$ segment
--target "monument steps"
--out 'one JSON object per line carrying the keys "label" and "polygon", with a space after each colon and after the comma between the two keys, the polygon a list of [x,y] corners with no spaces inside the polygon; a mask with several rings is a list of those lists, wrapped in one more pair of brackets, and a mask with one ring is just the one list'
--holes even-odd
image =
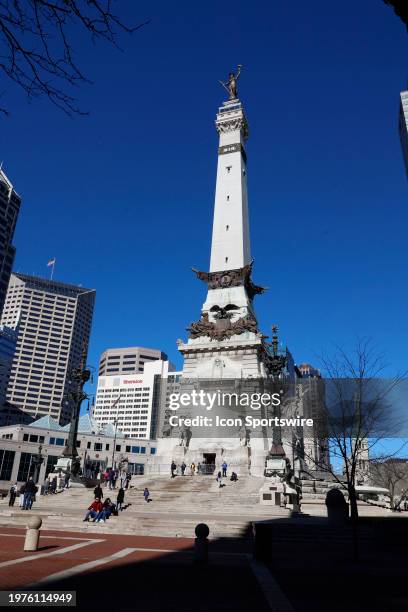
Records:
{"label": "monument steps", "polygon": [[[92,533],[122,533],[166,536],[193,537],[195,526],[200,522],[205,522],[209,525],[212,538],[223,537],[247,537],[253,520],[267,520],[273,517],[286,518],[291,514],[285,508],[260,506],[258,489],[262,486],[262,479],[248,476],[242,477],[235,484],[224,478],[226,486],[219,488],[214,476],[187,477],[177,477],[173,479],[166,477],[137,476],[132,479],[131,488],[125,491],[125,504],[131,504],[117,517],[112,517],[104,523],[84,523],[82,519],[86,510],[93,500],[93,489],[69,488],[55,495],[38,496],[31,512],[23,511],[17,508],[9,509],[7,500],[0,501],[0,524],[12,526],[25,525],[29,516],[35,513],[43,517],[43,527],[49,529],[78,531]],[[115,502],[118,489],[110,490],[103,486],[104,498],[111,497]],[[142,495],[145,485],[149,488],[152,502],[147,504]]]}

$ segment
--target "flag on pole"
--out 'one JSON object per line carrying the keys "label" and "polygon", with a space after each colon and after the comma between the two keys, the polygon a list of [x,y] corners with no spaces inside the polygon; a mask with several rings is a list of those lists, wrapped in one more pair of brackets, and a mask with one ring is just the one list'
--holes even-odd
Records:
{"label": "flag on pole", "polygon": [[48,261],[47,266],[52,268],[51,271],[50,279],[52,280],[53,278],[54,271],[56,260],[55,256],[54,258]]}

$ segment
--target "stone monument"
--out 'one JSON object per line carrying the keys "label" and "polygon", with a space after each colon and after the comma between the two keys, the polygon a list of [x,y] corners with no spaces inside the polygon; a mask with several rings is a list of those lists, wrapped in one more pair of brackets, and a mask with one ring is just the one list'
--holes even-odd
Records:
{"label": "stone monument", "polygon": [[[286,363],[286,356],[279,354],[276,335],[274,348],[259,329],[254,307],[254,298],[266,290],[252,281],[253,260],[251,256],[248,210],[246,142],[250,133],[242,102],[238,99],[237,82],[241,69],[239,65],[237,73],[230,73],[227,83],[220,82],[228,92],[230,98],[218,109],[215,124],[219,137],[217,174],[209,272],[193,269],[198,279],[207,285],[207,293],[199,319],[188,326],[188,341],[178,341],[178,348],[184,359],[181,388],[208,383],[234,385],[234,381],[273,379],[280,375]],[[242,425],[236,427],[236,433],[223,437],[209,430],[207,437],[192,435],[187,438],[186,433],[180,430],[177,437],[167,424],[158,444],[157,462],[161,464],[161,472],[173,459],[177,463],[184,461],[188,465],[211,461],[218,467],[224,460],[238,472],[264,476],[265,462],[273,442],[271,428],[256,432]],[[184,413],[191,414],[187,408]]]}

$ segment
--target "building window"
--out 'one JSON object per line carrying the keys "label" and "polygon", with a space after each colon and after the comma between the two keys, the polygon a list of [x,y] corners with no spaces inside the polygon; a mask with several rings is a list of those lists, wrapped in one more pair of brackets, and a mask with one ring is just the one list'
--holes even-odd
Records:
{"label": "building window", "polygon": [[0,480],[10,481],[11,479],[12,471],[14,463],[15,455],[15,451],[10,451],[0,450]]}
{"label": "building window", "polygon": [[115,450],[116,452],[120,452],[121,450],[121,445],[116,445]]}
{"label": "building window", "polygon": [[139,454],[140,452],[140,447],[138,446],[132,446],[131,448],[131,452],[135,454]]}
{"label": "building window", "polygon": [[91,443],[89,440],[87,443],[87,449],[91,449]]}
{"label": "building window", "polygon": [[141,447],[141,454],[146,454],[146,447]]}
{"label": "building window", "polygon": [[110,447],[110,445],[108,444],[105,445],[105,450],[108,451],[109,451]]}
{"label": "building window", "polygon": [[131,447],[130,446],[126,446],[126,451],[127,453],[131,452]]}
{"label": "building window", "polygon": [[97,451],[102,451],[102,443],[94,443],[94,450]]}
{"label": "building window", "polygon": [[31,461],[32,453],[21,453],[21,455],[18,473],[17,480],[20,482],[26,482],[30,476],[33,476],[35,467],[35,464]]}
{"label": "building window", "polygon": [[47,460],[45,476],[46,478],[52,471],[53,473],[54,468],[57,463],[59,457],[58,456],[48,455]]}
{"label": "building window", "polygon": [[65,440],[61,438],[52,438],[54,437],[50,438],[50,444],[54,444],[58,446],[63,446],[65,442]]}
{"label": "building window", "polygon": [[156,455],[156,449],[155,447],[151,447],[150,450],[150,454],[154,455],[155,453]]}

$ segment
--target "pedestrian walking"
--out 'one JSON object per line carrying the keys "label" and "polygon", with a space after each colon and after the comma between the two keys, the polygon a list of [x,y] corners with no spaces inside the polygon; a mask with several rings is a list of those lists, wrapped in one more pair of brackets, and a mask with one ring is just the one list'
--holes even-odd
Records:
{"label": "pedestrian walking", "polygon": [[67,472],[64,477],[64,488],[69,488],[70,477],[70,473],[68,472]]}
{"label": "pedestrian walking", "polygon": [[24,492],[25,486],[23,485],[20,490],[19,499],[19,505],[20,509],[23,509],[24,503]]}
{"label": "pedestrian walking", "polygon": [[94,496],[96,500],[96,498],[103,499],[103,493],[102,489],[99,484],[94,488]]}
{"label": "pedestrian walking", "polygon": [[185,475],[185,471],[187,466],[183,460],[183,463],[181,465],[181,473],[183,477]]}
{"label": "pedestrian walking", "polygon": [[121,487],[118,492],[117,499],[117,509],[120,511],[122,511],[125,497],[125,492],[123,487]]}
{"label": "pedestrian walking", "polygon": [[115,473],[113,469],[112,468],[109,472],[108,479],[108,486],[111,491],[114,487],[115,479]]}
{"label": "pedestrian walking", "polygon": [[113,480],[112,478],[113,487],[115,490],[118,477],[118,470],[114,469],[116,470],[113,470]]}
{"label": "pedestrian walking", "polygon": [[152,501],[148,498],[150,497],[150,493],[147,487],[146,486],[143,492],[143,495],[146,502]]}
{"label": "pedestrian walking", "polygon": [[126,484],[125,489],[127,489],[129,488],[132,477],[132,474],[128,472],[126,475]]}
{"label": "pedestrian walking", "polygon": [[31,509],[34,497],[37,489],[34,482],[32,477],[29,477],[29,478],[25,486],[24,496],[23,509],[27,510]]}
{"label": "pedestrian walking", "polygon": [[191,471],[191,475],[194,476],[196,467],[194,462],[193,462],[190,467]]}
{"label": "pedestrian walking", "polygon": [[14,506],[15,501],[17,494],[18,487],[17,482],[16,483],[12,485],[9,491],[9,506],[12,507]]}
{"label": "pedestrian walking", "polygon": [[173,479],[176,475],[177,466],[174,461],[175,460],[172,460],[171,465],[171,476]]}
{"label": "pedestrian walking", "polygon": [[216,481],[219,483],[219,488],[222,488],[223,484],[222,486],[222,474],[220,470],[217,475]]}
{"label": "pedestrian walking", "polygon": [[226,462],[224,461],[222,464],[222,476],[225,477],[227,476],[227,468],[228,466]]}
{"label": "pedestrian walking", "polygon": [[55,494],[56,493],[57,485],[57,477],[54,477],[50,482],[49,491],[51,494]]}

